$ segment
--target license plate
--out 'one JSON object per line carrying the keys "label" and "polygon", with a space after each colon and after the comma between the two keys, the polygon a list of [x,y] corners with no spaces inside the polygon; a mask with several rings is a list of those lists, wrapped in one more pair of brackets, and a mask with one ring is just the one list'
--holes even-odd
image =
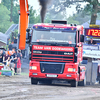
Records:
{"label": "license plate", "polygon": [[47,77],[57,77],[57,75],[55,75],[47,74]]}

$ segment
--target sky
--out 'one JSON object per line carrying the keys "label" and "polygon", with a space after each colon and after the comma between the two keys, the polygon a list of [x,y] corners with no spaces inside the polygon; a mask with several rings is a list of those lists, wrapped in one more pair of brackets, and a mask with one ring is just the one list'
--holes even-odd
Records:
{"label": "sky", "polygon": [[38,0],[28,0],[29,5],[33,6],[34,9],[38,10],[40,7]]}

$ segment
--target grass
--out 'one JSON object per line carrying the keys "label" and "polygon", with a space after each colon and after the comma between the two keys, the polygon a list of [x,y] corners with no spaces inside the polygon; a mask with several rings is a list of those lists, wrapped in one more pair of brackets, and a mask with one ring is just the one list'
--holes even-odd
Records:
{"label": "grass", "polygon": [[23,73],[22,71],[21,75],[29,75],[29,73]]}
{"label": "grass", "polygon": [[[21,75],[27,75],[28,77],[29,73],[22,72]],[[2,76],[1,74],[0,76]]]}

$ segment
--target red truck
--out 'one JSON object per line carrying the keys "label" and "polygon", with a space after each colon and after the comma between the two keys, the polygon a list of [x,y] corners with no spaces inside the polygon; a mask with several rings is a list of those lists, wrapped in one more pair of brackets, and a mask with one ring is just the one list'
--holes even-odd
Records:
{"label": "red truck", "polygon": [[31,56],[29,72],[29,76],[31,79],[31,84],[37,84],[39,80],[40,81],[45,82],[49,84],[51,84],[53,80],[59,80],[67,81],[72,84],[70,85],[73,87],[77,87],[78,84],[82,86],[86,85],[86,77],[85,73],[86,69],[85,66],[81,65],[82,60],[83,46],[84,39],[83,30],[83,26],[77,25],[76,24],[72,25],[68,25],[66,21],[52,21],[52,23],[50,24],[46,23],[42,23],[33,25],[32,31],[31,44],[32,48],[31,49]]}

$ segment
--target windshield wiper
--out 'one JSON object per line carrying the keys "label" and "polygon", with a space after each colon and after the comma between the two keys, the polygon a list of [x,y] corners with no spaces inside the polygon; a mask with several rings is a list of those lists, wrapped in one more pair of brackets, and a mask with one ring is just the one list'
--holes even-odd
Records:
{"label": "windshield wiper", "polygon": [[57,43],[64,44],[70,44],[67,42],[59,42]]}

